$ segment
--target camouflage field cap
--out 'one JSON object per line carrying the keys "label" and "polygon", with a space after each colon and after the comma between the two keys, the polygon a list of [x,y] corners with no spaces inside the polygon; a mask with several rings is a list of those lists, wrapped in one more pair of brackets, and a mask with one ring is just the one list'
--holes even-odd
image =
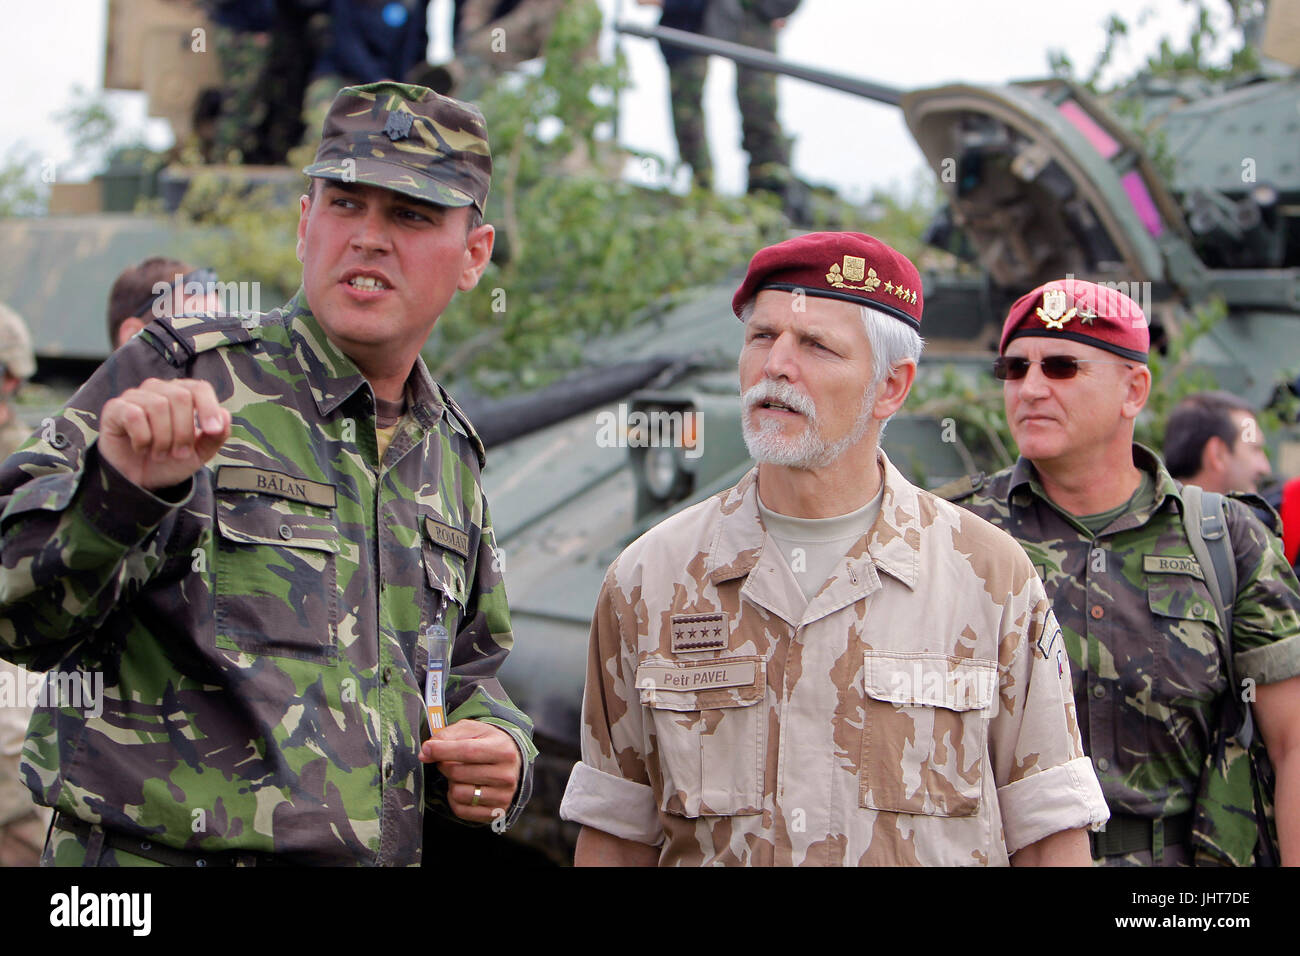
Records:
{"label": "camouflage field cap", "polygon": [[26,380],[35,373],[35,361],[29,332],[21,316],[7,305],[0,303],[0,363],[17,377]]}
{"label": "camouflage field cap", "polygon": [[334,99],[324,124],[321,143],[314,163],[303,169],[308,176],[382,187],[443,206],[458,207],[474,205],[482,214],[489,190],[492,166],[484,116],[475,106],[440,95],[424,87],[387,81],[342,89]]}

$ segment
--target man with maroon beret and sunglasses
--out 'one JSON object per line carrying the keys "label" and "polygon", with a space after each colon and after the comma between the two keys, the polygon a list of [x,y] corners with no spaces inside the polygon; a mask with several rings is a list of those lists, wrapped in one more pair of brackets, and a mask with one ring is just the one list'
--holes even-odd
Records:
{"label": "man with maroon beret and sunglasses", "polygon": [[[1230,544],[1218,561],[1225,573],[1235,563],[1236,593],[1225,593],[1222,614],[1209,590],[1221,577],[1196,558],[1184,521],[1189,496],[1153,452],[1134,442],[1134,423],[1151,393],[1148,322],[1139,305],[1126,295],[1091,282],[1069,279],[1046,283],[1015,302],[1005,322],[993,374],[1003,381],[1007,421],[1021,453],[1015,465],[988,478],[981,475],[935,490],[1017,537],[1042,576],[1064,634],[1080,728],[1112,815],[1106,829],[1092,836],[1093,859],[1106,865],[1251,865],[1263,851],[1245,756],[1251,736],[1264,742],[1277,774],[1276,821],[1283,862],[1300,863],[1300,591],[1276,540],[1241,501],[1224,499],[1223,521]],[[1231,698],[1253,701],[1253,718]]]}

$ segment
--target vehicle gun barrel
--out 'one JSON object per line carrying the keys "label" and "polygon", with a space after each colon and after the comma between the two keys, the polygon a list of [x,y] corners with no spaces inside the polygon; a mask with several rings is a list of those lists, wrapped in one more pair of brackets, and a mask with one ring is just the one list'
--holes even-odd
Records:
{"label": "vehicle gun barrel", "polygon": [[692,32],[659,26],[647,27],[625,23],[616,23],[613,28],[616,32],[647,39],[655,39],[696,53],[722,56],[731,59],[739,65],[789,76],[898,107],[904,91],[881,84],[812,67],[790,63],[770,53],[739,44],[703,36]]}

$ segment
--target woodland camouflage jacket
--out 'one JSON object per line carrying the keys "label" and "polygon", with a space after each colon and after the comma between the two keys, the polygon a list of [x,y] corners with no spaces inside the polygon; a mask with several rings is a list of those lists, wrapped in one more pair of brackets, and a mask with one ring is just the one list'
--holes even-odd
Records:
{"label": "woodland camouflage jacket", "polygon": [[[1051,504],[1028,460],[953,493],[951,499],[1017,537],[1041,575],[1064,633],[1081,732],[1112,812],[1150,818],[1176,816],[1192,810],[1223,697],[1229,690],[1218,647],[1221,622],[1184,530],[1180,487],[1150,450],[1135,444],[1132,460],[1154,478],[1154,502],[1147,508],[1122,514],[1096,536]],[[1237,566],[1232,642],[1237,680],[1268,684],[1300,674],[1300,588],[1275,539],[1242,501],[1225,500],[1228,532]]]}
{"label": "woodland camouflage jacket", "polygon": [[[494,676],[512,643],[508,609],[480,476],[483,448],[467,422],[418,360],[407,385],[409,407],[381,463],[377,461],[373,392],[355,366],[327,340],[300,293],[287,307],[242,325],[238,319],[184,318],[158,320],[110,358],[32,442],[0,469],[0,654],[30,667],[103,676],[102,714],[58,700],[37,710],[26,745],[23,773],[37,800],[83,820],[180,848],[274,852],[299,863],[419,864],[423,805],[445,807],[445,777],[417,761],[420,743],[429,733],[422,697],[428,655],[423,629],[442,618],[451,634],[448,716],[493,722],[511,734],[524,755],[524,773],[511,821],[532,789],[531,722],[510,703]],[[106,400],[148,377],[208,380],[233,418],[231,438],[187,484],[153,494],[130,483],[98,457],[95,443],[100,409]]]}

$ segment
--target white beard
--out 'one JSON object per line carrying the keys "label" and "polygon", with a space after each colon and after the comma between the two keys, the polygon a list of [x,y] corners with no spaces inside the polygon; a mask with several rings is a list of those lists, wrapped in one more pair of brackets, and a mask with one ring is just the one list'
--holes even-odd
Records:
{"label": "white beard", "polygon": [[[787,382],[764,378],[742,395],[742,435],[751,456],[756,462],[808,470],[827,467],[863,438],[872,423],[871,410],[875,400],[875,382],[865,392],[857,420],[850,432],[832,444],[827,444],[818,425],[816,409],[812,400]],[[779,402],[802,414],[808,420],[799,434],[788,437],[782,434],[780,422],[768,419],[756,425],[751,416],[757,406],[770,401]]]}

